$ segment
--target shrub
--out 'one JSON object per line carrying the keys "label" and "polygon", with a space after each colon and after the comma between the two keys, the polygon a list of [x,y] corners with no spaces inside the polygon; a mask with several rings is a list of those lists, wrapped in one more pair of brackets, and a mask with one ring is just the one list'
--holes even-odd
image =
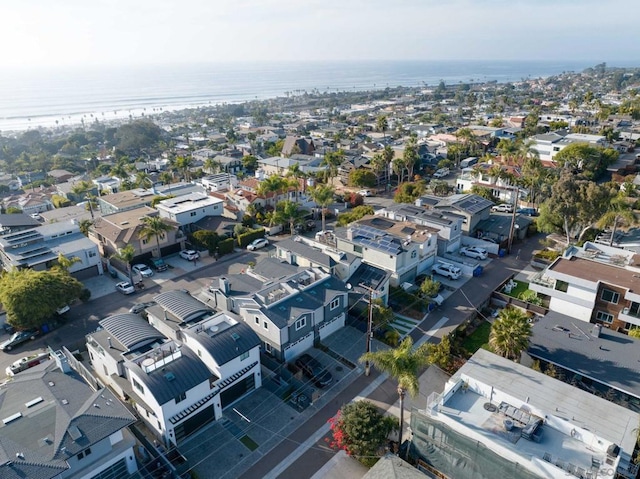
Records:
{"label": "shrub", "polygon": [[194,242],[201,247],[206,248],[210,254],[214,253],[220,241],[220,237],[217,232],[206,230],[197,230],[192,236]]}
{"label": "shrub", "polygon": [[217,249],[218,247],[218,253],[220,256],[231,253],[234,251],[234,244],[235,242],[233,238],[229,238],[218,242]]}
{"label": "shrub", "polygon": [[84,288],[81,292],[79,298],[82,302],[88,302],[91,297],[91,292],[88,288]]}
{"label": "shrub", "polygon": [[71,201],[64,197],[59,195],[55,194],[51,196],[51,201],[55,208],[61,208],[66,207],[71,205]]}
{"label": "shrub", "polygon": [[348,201],[351,207],[355,207],[360,206],[364,204],[364,199],[362,195],[355,193],[351,193]]}
{"label": "shrub", "polygon": [[356,206],[352,211],[346,213],[342,213],[339,217],[338,222],[338,226],[345,226],[350,223],[358,220],[365,216],[374,214],[374,210],[372,206],[368,205]]}
{"label": "shrub", "polygon": [[265,232],[264,228],[258,228],[260,229],[249,230],[237,236],[238,245],[242,248],[244,248],[255,239],[261,238],[265,236]]}

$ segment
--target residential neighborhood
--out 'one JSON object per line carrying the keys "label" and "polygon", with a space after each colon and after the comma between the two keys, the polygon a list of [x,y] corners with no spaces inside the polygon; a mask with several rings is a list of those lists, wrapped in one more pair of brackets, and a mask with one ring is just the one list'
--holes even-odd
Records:
{"label": "residential neighborhood", "polygon": [[[0,367],[9,371],[0,384],[0,477],[76,478],[389,477],[377,473],[387,467],[411,467],[411,473],[447,478],[638,478],[639,464],[640,378],[636,358],[640,331],[640,189],[640,69],[596,68],[510,83],[477,82],[330,94],[304,92],[238,108],[225,104],[156,115],[107,125],[37,130],[1,137],[0,285]],[[382,431],[357,443],[343,431],[366,416]],[[55,141],[68,148],[44,156],[35,151]]]}

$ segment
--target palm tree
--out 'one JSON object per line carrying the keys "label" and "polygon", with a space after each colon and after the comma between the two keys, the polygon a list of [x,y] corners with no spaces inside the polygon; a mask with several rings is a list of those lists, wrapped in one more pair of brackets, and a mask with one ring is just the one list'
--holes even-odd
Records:
{"label": "palm tree", "polygon": [[388,128],[388,121],[386,116],[382,115],[379,115],[376,120],[376,124],[377,130],[383,132],[383,136],[386,140],[386,132]]}
{"label": "palm tree", "polygon": [[[296,193],[296,201],[298,201],[298,193],[300,186],[299,179],[306,179],[307,175],[300,167],[299,163],[296,163],[289,167],[288,174],[287,172],[287,177],[292,177],[295,181],[291,181],[291,186],[295,187]],[[306,180],[303,183],[303,194],[306,189]]]}
{"label": "palm tree", "polygon": [[398,386],[397,391],[399,396],[400,406],[400,411],[399,444],[402,445],[402,438],[404,407],[404,398],[407,391],[413,398],[419,393],[419,386],[418,375],[421,369],[428,365],[428,343],[423,344],[415,350],[413,348],[413,340],[408,335],[397,348],[393,349],[368,352],[362,355],[359,360],[367,365],[370,362],[381,371],[386,373],[398,381]]}
{"label": "palm tree", "polygon": [[411,136],[407,142],[404,150],[403,157],[404,165],[407,170],[408,176],[408,181],[413,181],[413,175],[414,169],[419,158],[418,154],[417,145],[417,140],[415,136]]}
{"label": "palm tree", "polygon": [[150,176],[147,172],[143,171],[139,171],[136,176],[136,186],[140,188],[150,188],[153,186],[153,182]]}
{"label": "palm tree", "polygon": [[515,308],[504,308],[500,313],[497,319],[492,323],[489,339],[489,345],[495,353],[509,359],[515,360],[519,358],[521,353],[527,349],[532,331],[527,315],[522,310]]}
{"label": "palm tree", "polygon": [[187,183],[190,179],[190,169],[193,164],[193,160],[191,156],[180,156],[176,158],[175,165],[178,171],[182,172],[183,177]]}
{"label": "palm tree", "polygon": [[148,241],[152,238],[156,239],[158,254],[158,258],[162,257],[159,239],[164,237],[166,233],[175,229],[175,227],[167,222],[162,218],[158,216],[147,216],[141,219],[142,227],[138,234],[139,238]]}
{"label": "palm tree", "polygon": [[127,271],[130,284],[133,285],[133,279],[132,274],[131,263],[135,257],[136,253],[135,247],[131,244],[127,244],[125,247],[121,248],[115,253],[111,256],[125,263],[127,267]]}
{"label": "palm tree", "polygon": [[84,219],[80,220],[78,224],[80,232],[86,236],[88,236],[90,229],[93,224],[92,220]]}
{"label": "palm tree", "polygon": [[319,185],[311,190],[310,194],[311,198],[317,205],[321,207],[322,223],[322,231],[326,231],[325,227],[325,223],[326,209],[334,200],[334,188],[330,185]]}
{"label": "palm tree", "polygon": [[620,192],[609,202],[609,206],[606,212],[597,223],[597,227],[604,229],[612,226],[612,230],[609,245],[612,246],[618,226],[623,224],[630,225],[637,223],[637,220],[633,212],[633,208],[624,192]]}
{"label": "palm tree", "polygon": [[382,154],[376,153],[370,161],[370,165],[373,171],[376,176],[377,182],[383,172],[388,172],[387,164]]}
{"label": "palm tree", "polygon": [[283,192],[288,186],[288,183],[286,179],[278,175],[271,175],[260,182],[257,191],[258,195],[265,196],[270,193],[274,193],[278,194]]}
{"label": "palm tree", "polygon": [[301,218],[301,212],[297,203],[287,200],[278,203],[276,207],[274,218],[275,222],[280,223],[284,223],[288,221],[290,229],[290,234],[293,235],[294,233],[294,226],[296,221]]}
{"label": "palm tree", "polygon": [[213,174],[217,172],[221,171],[222,167],[221,163],[213,158],[207,158],[204,163],[204,168],[209,174]]}
{"label": "palm tree", "polygon": [[344,152],[341,150],[334,152],[327,152],[324,157],[320,165],[326,167],[325,173],[327,179],[329,183],[333,183],[333,179],[338,175],[338,170],[340,166],[344,161]]}

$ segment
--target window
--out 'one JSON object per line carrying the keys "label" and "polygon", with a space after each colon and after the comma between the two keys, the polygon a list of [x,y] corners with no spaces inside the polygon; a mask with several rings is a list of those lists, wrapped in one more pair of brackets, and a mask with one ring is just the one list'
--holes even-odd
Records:
{"label": "window", "polygon": [[97,255],[96,251],[92,250],[88,252],[88,257],[96,257]]}
{"label": "window", "polygon": [[249,358],[249,353],[248,351],[244,353],[240,356],[240,360],[242,361],[248,358]]}
{"label": "window", "polygon": [[602,300],[610,303],[617,304],[619,300],[619,293],[610,290],[604,289],[603,289],[601,294],[601,298]]}
{"label": "window", "polygon": [[296,321],[295,324],[295,330],[297,331],[305,327],[306,325],[306,317],[302,317]]}
{"label": "window", "polygon": [[609,313],[602,311],[598,311],[596,315],[596,319],[605,323],[610,324],[613,322],[613,315]]}
{"label": "window", "polygon": [[142,241],[143,246],[144,244],[145,246],[148,242],[148,240],[144,239]]}
{"label": "window", "polygon": [[268,330],[268,322],[266,321],[264,321],[263,326],[265,330]]}
{"label": "window", "polygon": [[191,214],[190,215],[191,217],[196,216],[197,213],[194,211],[189,213]]}
{"label": "window", "polygon": [[256,316],[255,319],[255,323],[259,325],[260,323],[260,318]]}
{"label": "window", "polygon": [[556,280],[555,289],[556,290],[567,293],[568,288],[568,283],[564,281],[558,280]]}
{"label": "window", "polygon": [[340,299],[341,298],[337,297],[331,301],[330,306],[330,310],[333,310],[339,307],[340,303]]}
{"label": "window", "polygon": [[357,253],[362,254],[363,249],[362,246],[356,245],[354,245],[353,248],[354,253]]}
{"label": "window", "polygon": [[136,379],[132,377],[132,381],[134,386],[140,393],[144,394],[144,389],[143,387]]}
{"label": "window", "polygon": [[417,251],[413,250],[411,253],[411,258],[414,259],[417,257]]}
{"label": "window", "polygon": [[186,399],[186,394],[184,391],[177,396],[175,398],[175,403],[177,404],[182,401]]}
{"label": "window", "polygon": [[78,453],[78,455],[77,456],[79,460],[91,454],[91,450],[92,449],[88,448]]}
{"label": "window", "polygon": [[265,343],[265,351],[268,353],[272,353],[272,348],[270,344],[269,343]]}

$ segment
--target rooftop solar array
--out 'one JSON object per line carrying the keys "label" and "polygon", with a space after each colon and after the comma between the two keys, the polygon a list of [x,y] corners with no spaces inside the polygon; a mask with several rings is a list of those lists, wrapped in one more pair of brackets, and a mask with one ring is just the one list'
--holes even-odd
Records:
{"label": "rooftop solar array", "polygon": [[392,254],[399,254],[402,250],[401,246],[397,240],[389,235],[387,235],[374,228],[363,225],[352,226],[353,240],[359,244]]}

